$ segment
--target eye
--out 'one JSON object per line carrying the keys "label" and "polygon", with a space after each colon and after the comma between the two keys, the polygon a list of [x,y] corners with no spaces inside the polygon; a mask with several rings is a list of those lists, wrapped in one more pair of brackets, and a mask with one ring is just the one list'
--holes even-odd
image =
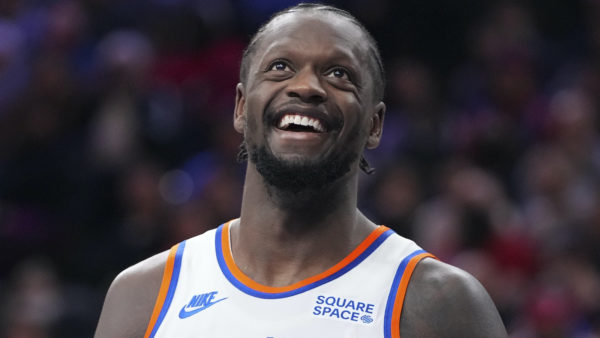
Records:
{"label": "eye", "polygon": [[289,71],[291,70],[289,66],[283,61],[276,61],[272,63],[271,63],[268,68],[267,71]]}
{"label": "eye", "polygon": [[350,76],[348,71],[345,69],[340,67],[336,67],[329,71],[330,72],[326,74],[326,76],[331,77],[348,80],[350,80]]}

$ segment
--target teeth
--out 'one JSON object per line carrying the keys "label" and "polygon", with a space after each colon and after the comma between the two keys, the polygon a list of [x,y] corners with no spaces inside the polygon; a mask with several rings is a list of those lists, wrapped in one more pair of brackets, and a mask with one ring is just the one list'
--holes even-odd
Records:
{"label": "teeth", "polygon": [[325,132],[325,129],[318,120],[312,120],[313,125],[312,123],[313,128],[320,132]]}
{"label": "teeth", "polygon": [[284,116],[280,121],[277,128],[284,129],[288,128],[290,124],[294,124],[298,125],[312,128],[319,132],[324,132],[325,128],[318,119],[311,118],[306,116],[297,115],[293,115],[289,114]]}

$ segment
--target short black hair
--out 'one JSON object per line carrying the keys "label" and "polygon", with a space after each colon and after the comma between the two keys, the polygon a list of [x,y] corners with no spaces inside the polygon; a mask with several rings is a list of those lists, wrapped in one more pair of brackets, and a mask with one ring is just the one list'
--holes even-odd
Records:
{"label": "short black hair", "polygon": [[357,26],[362,31],[366,38],[368,43],[370,58],[369,64],[372,69],[375,94],[376,99],[383,100],[385,85],[385,73],[381,56],[376,42],[372,36],[364,26],[351,14],[347,11],[328,5],[313,3],[301,3],[295,6],[287,8],[272,15],[270,19],[258,29],[258,30],[252,37],[247,47],[244,51],[241,62],[240,71],[240,82],[245,85],[247,80],[252,56],[255,51],[259,41],[260,41],[269,25],[277,18],[290,13],[303,11],[308,12],[322,12],[335,14],[348,20]]}

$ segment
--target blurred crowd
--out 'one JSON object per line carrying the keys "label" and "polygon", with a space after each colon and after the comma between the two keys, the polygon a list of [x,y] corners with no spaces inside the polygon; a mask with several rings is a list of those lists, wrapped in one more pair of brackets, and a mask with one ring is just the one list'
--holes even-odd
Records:
{"label": "blurred crowd", "polygon": [[[244,166],[234,161],[242,138],[232,129],[232,114],[241,53],[252,32],[275,11],[293,5],[296,1],[240,0],[0,0],[0,305],[0,338],[91,337],[107,287],[119,271],[186,238],[199,234],[239,215]],[[600,0],[558,1],[435,1],[351,0],[328,2],[352,11],[371,31],[382,48],[388,75],[384,137],[380,148],[365,155],[377,171],[361,180],[360,208],[373,219],[414,240],[441,259],[469,271],[485,285],[496,304],[512,337],[600,337]]]}

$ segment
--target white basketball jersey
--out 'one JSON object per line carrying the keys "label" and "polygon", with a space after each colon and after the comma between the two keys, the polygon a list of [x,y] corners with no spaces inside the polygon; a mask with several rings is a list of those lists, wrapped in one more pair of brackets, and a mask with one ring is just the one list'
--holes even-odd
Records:
{"label": "white basketball jersey", "polygon": [[413,269],[422,258],[433,257],[419,248],[415,243],[396,234],[386,226],[380,226],[343,260],[323,273],[286,287],[269,287],[254,282],[237,267],[231,255],[229,233],[229,222],[217,228],[178,244],[172,248],[166,265],[161,287],[145,337],[207,337],[256,338],[377,337],[396,338],[400,336],[400,317],[405,294]]}

